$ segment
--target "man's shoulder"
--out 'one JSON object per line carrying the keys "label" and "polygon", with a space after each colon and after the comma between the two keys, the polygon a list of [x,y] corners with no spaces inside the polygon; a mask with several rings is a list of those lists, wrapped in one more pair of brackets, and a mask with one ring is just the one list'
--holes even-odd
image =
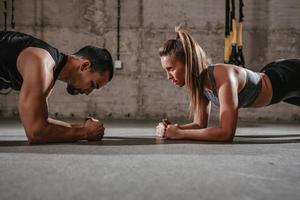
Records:
{"label": "man's shoulder", "polygon": [[17,64],[18,68],[21,67],[23,66],[21,65],[25,65],[29,64],[29,63],[38,65],[42,67],[42,66],[46,66],[53,69],[54,65],[55,67],[55,62],[49,52],[41,48],[35,47],[29,47],[22,50],[17,59]]}
{"label": "man's shoulder", "polygon": [[44,61],[49,60],[51,61],[52,60],[54,64],[54,61],[52,57],[48,51],[42,48],[36,47],[28,47],[21,51],[21,52],[19,56],[23,54],[25,54],[23,55],[29,58],[40,60],[44,62]]}
{"label": "man's shoulder", "polygon": [[[51,80],[52,82],[53,76],[53,70],[55,66],[55,62],[51,56],[46,50],[34,47],[28,47],[22,51],[18,57],[17,62],[17,68],[23,78],[26,78],[23,76],[30,77],[36,75],[41,78],[44,79]],[[32,74],[29,76],[27,75]]]}

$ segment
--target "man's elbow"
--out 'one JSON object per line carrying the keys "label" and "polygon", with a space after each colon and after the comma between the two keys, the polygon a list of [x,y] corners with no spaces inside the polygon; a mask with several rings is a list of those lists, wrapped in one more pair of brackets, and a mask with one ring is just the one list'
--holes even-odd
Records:
{"label": "man's elbow", "polygon": [[37,144],[42,143],[42,130],[44,129],[40,128],[32,128],[28,130],[25,130],[27,138],[29,144]]}

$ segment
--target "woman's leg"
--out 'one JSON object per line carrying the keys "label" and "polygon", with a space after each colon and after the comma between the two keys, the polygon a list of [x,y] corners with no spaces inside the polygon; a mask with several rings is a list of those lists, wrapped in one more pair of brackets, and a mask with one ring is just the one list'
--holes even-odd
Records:
{"label": "woman's leg", "polygon": [[290,98],[283,100],[283,102],[284,102],[295,105],[300,106],[300,97],[294,97]]}
{"label": "woman's leg", "polygon": [[273,89],[273,95],[272,99],[271,104],[274,104],[283,101],[291,104],[300,106],[300,100],[299,102],[300,94],[300,59],[287,59],[275,61],[269,64],[262,69],[261,72],[265,73],[270,79]]}

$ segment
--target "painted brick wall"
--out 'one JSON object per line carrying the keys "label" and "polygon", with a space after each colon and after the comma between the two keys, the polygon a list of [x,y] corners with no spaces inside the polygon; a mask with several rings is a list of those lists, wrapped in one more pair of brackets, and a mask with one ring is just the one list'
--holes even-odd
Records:
{"label": "painted brick wall", "polygon": [[[184,89],[178,89],[168,82],[161,67],[157,51],[165,40],[175,37],[174,26],[180,23],[185,24],[215,63],[222,62],[223,55],[224,15],[224,0],[121,0],[121,58],[124,68],[116,72],[113,81],[99,92],[95,92],[89,96],[70,96],[66,92],[64,83],[57,83],[49,99],[49,111],[52,116],[67,117],[83,117],[90,114],[103,118],[159,118],[166,114],[170,117],[188,117],[188,100]],[[114,58],[116,58],[117,43],[116,38],[117,10],[117,0],[17,0],[16,5],[16,30],[28,33],[45,40],[66,53],[73,53],[86,44],[106,47],[111,51]],[[270,61],[278,58],[299,57],[300,53],[300,0],[245,0],[245,16],[244,50],[247,65],[254,70],[258,70]],[[300,108],[281,103],[276,105],[260,109],[241,109],[240,114],[240,120],[263,120],[300,121]],[[5,117],[17,116],[18,93],[14,92],[7,96],[0,95],[0,116]],[[214,107],[213,119],[217,118],[218,110]],[[3,17],[1,17],[0,25],[3,26]],[[0,13],[4,12],[1,6]]]}

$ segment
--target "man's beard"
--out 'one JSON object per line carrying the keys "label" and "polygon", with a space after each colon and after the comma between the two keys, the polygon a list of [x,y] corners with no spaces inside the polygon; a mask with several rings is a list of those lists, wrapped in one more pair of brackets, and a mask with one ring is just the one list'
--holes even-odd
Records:
{"label": "man's beard", "polygon": [[66,89],[69,94],[74,95],[79,95],[77,94],[81,93],[80,89],[76,89],[75,87],[70,84],[68,84]]}

